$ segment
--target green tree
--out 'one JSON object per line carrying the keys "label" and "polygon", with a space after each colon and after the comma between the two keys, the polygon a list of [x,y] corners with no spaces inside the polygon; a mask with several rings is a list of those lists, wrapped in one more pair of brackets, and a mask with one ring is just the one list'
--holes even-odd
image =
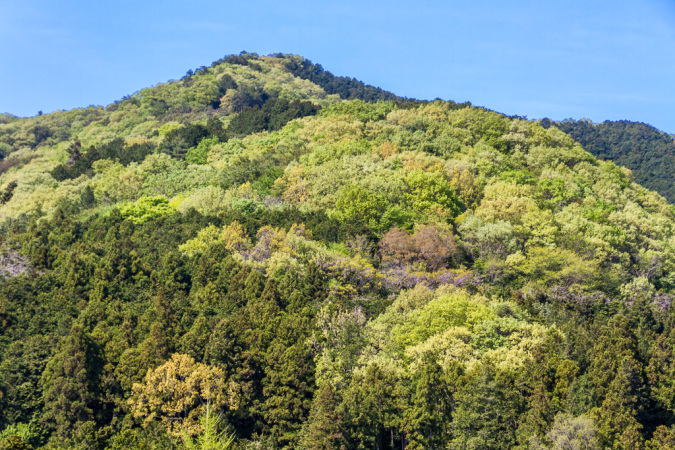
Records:
{"label": "green tree", "polygon": [[340,220],[349,223],[366,225],[374,230],[379,230],[379,220],[386,208],[387,204],[384,198],[361,187],[357,186],[347,186],[341,190],[339,197],[335,205],[336,217]]}
{"label": "green tree", "polygon": [[89,208],[93,207],[96,203],[96,199],[92,188],[88,184],[83,190],[80,196],[80,202],[84,208]]}
{"label": "green tree", "polygon": [[196,147],[191,148],[187,151],[185,159],[190,164],[206,164],[209,152],[212,146],[218,143],[219,139],[216,137],[211,138],[206,138],[202,139]]}
{"label": "green tree", "polygon": [[227,450],[233,447],[235,436],[233,432],[229,434],[224,428],[225,422],[222,414],[214,412],[211,405],[207,404],[206,409],[200,421],[203,430],[197,437],[193,437],[185,431],[181,437],[186,450]]}
{"label": "green tree", "polygon": [[505,449],[515,446],[516,432],[520,416],[523,412],[525,407],[525,401],[516,388],[512,375],[488,366],[478,368],[476,373],[468,375],[466,381],[458,389],[456,396],[456,405],[453,423],[454,433],[453,445],[459,448],[484,448]]}
{"label": "green tree", "polygon": [[194,322],[191,328],[181,339],[179,346],[181,348],[181,352],[190,355],[198,362],[202,362],[207,344],[212,331],[206,318],[204,315],[200,315]]}
{"label": "green tree", "polygon": [[588,413],[598,423],[599,439],[602,445],[623,448],[642,448],[643,439],[640,433],[642,426],[637,419],[638,415],[644,408],[646,391],[642,366],[639,361],[637,353],[637,341],[626,318],[622,316],[614,316],[601,330],[601,335],[593,349],[593,355],[589,369],[589,378],[600,398],[601,404]]}
{"label": "green tree", "polygon": [[456,194],[443,174],[439,172],[425,172],[416,170],[410,172],[407,176],[405,180],[409,190],[407,197],[408,201],[414,210],[424,214],[448,219],[452,219],[461,213],[465,208],[461,201]]}
{"label": "green tree", "polygon": [[43,336],[36,335],[15,341],[6,347],[0,366],[0,408],[2,412],[2,419],[0,419],[0,426],[4,426],[10,423],[26,422],[30,421],[34,414],[38,414],[43,407],[42,394],[40,383],[41,376],[50,358],[52,351],[52,336],[47,335]]}
{"label": "green tree", "polygon": [[81,325],[75,324],[71,329],[68,335],[59,344],[57,351],[49,361],[42,375],[41,383],[44,403],[44,420],[47,425],[55,429],[58,435],[62,438],[68,437],[74,428],[85,422],[92,421],[101,416],[101,405],[98,397],[99,387],[99,379],[103,363],[100,350]]}
{"label": "green tree", "polygon": [[311,411],[302,433],[301,444],[304,448],[320,450],[339,450],[345,448],[345,432],[342,419],[337,412],[339,403],[334,390],[330,383],[326,383],[317,390],[313,401]]}
{"label": "green tree", "polygon": [[352,378],[350,385],[344,393],[344,397],[339,409],[339,414],[344,417],[345,433],[354,447],[359,448],[384,448],[389,443],[393,448],[395,434],[397,438],[401,424],[400,413],[397,403],[396,380],[391,374],[384,371],[375,363],[371,363],[366,369],[363,375]]}
{"label": "green tree", "polygon": [[671,412],[675,412],[675,347],[672,342],[675,340],[675,329],[667,337],[663,335],[658,336],[651,349],[649,363],[646,372],[652,398],[658,404],[661,409]]}
{"label": "green tree", "polygon": [[452,422],[450,401],[451,397],[445,382],[443,371],[432,354],[426,353],[423,358],[422,363],[413,376],[412,383],[412,394],[408,408],[404,413],[409,444],[411,449],[426,449],[441,448],[443,444],[449,441],[448,425]]}

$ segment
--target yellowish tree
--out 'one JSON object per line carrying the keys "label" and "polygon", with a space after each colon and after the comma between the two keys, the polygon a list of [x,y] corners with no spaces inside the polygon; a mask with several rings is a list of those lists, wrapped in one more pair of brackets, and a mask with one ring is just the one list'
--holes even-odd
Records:
{"label": "yellowish tree", "polygon": [[142,420],[144,425],[159,419],[171,434],[178,435],[197,435],[204,431],[199,418],[205,414],[207,406],[215,410],[236,409],[239,396],[237,386],[233,383],[228,383],[221,369],[196,362],[192,357],[182,354],[174,354],[167,362],[153,370],[149,370],[143,382],[134,384],[129,402],[134,417]]}

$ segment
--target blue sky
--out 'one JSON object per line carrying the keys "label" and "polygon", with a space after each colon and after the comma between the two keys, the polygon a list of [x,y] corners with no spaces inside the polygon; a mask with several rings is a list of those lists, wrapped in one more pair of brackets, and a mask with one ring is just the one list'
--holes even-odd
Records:
{"label": "blue sky", "polygon": [[626,119],[648,123],[675,134],[675,0],[610,1],[449,1],[259,1],[233,2],[221,1],[72,1],[0,0],[0,111],[25,116],[94,104],[105,104],[159,82],[180,78],[186,71],[243,50],[264,54],[279,52],[300,54],[338,75],[349,75],[404,96],[426,99],[439,98],[470,102],[505,113],[537,118],[589,118],[594,121]]}

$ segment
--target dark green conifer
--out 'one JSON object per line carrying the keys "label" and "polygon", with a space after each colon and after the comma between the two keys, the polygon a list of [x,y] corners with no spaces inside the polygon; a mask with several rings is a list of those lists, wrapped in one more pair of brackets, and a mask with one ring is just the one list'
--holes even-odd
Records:
{"label": "dark green conifer", "polygon": [[48,363],[43,373],[41,381],[44,403],[44,423],[55,430],[58,436],[65,438],[69,436],[79,424],[94,420],[99,417],[101,405],[98,397],[99,387],[99,378],[103,364],[99,348],[80,325],[75,324],[71,329],[70,333],[60,342],[57,351]]}

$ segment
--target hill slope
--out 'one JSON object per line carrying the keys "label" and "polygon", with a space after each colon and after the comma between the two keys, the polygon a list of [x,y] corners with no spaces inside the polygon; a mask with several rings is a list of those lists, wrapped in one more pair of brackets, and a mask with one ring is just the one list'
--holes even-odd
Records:
{"label": "hill slope", "polygon": [[[146,89],[106,108],[90,108],[26,119],[4,118],[0,219],[3,225],[0,294],[0,443],[58,448],[193,448],[201,440],[233,439],[232,448],[557,448],[573,442],[590,448],[667,448],[675,437],[673,295],[675,291],[675,210],[660,196],[634,182],[630,171],[597,159],[559,129],[454,102],[430,102],[342,100],[330,77],[294,76],[295,67],[313,67],[294,56],[259,57],[247,54],[228,58],[181,80]],[[351,82],[345,95],[390,95]]]}
{"label": "hill slope", "polygon": [[555,124],[558,128],[567,133],[588,151],[597,157],[612,161],[633,171],[636,181],[646,187],[660,193],[671,203],[675,203],[675,184],[672,179],[675,172],[675,138],[647,124],[627,121],[607,121],[597,124],[586,121],[566,120]]}

